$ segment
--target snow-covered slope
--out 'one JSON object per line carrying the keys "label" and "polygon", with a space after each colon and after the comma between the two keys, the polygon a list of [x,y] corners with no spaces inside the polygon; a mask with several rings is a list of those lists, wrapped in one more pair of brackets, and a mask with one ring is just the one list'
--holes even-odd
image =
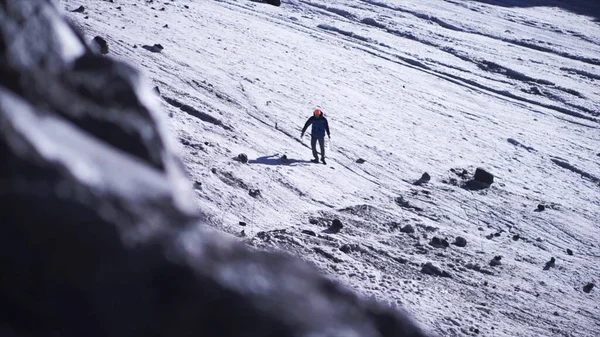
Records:
{"label": "snow-covered slope", "polygon": [[[111,56],[127,61],[146,73],[160,91],[169,128],[181,143],[181,155],[195,184],[198,209],[208,215],[213,227],[238,236],[253,246],[287,251],[315,263],[324,271],[365,295],[402,305],[429,330],[444,336],[600,336],[599,296],[597,287],[587,294],[582,286],[600,281],[600,17],[594,4],[576,13],[559,7],[494,5],[494,1],[289,0],[279,7],[243,0],[201,1],[61,0],[67,11],[85,5],[85,13],[68,13],[89,39],[99,34],[108,41]],[[310,163],[309,138],[300,139],[301,128],[316,106],[322,107],[331,127],[332,142],[327,165]],[[471,175],[479,166],[496,175],[490,189],[471,190],[460,187],[463,168]],[[436,248],[428,244],[434,236],[452,241],[457,235],[467,239],[467,247]],[[427,261],[449,273],[451,278],[431,276],[420,271]],[[345,227],[337,234],[322,233],[336,217]],[[426,171],[432,180],[420,186],[412,185]],[[249,155],[248,165],[233,160],[240,152]],[[163,45],[161,53],[149,52],[143,45]],[[412,235],[400,231],[406,224],[415,227]],[[501,256],[501,266],[488,265],[495,256]],[[542,270],[552,256],[556,267]],[[260,196],[250,196],[249,190],[260,189]],[[546,206],[544,211],[536,212],[538,204]]]}

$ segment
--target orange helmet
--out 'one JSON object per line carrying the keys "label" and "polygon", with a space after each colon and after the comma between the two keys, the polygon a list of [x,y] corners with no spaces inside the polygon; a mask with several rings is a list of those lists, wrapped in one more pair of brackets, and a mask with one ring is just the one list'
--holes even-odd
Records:
{"label": "orange helmet", "polygon": [[318,108],[314,110],[313,115],[316,116],[321,116],[322,114],[322,113],[321,109]]}

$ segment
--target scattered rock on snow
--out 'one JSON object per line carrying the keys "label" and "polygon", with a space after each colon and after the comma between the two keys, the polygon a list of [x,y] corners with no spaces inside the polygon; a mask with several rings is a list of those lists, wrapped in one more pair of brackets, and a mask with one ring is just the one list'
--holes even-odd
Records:
{"label": "scattered rock on snow", "polygon": [[261,193],[259,189],[250,189],[249,191],[249,195],[256,198],[257,196],[258,198],[261,194]]}
{"label": "scattered rock on snow", "polygon": [[245,164],[248,163],[248,156],[244,153],[239,153],[237,157],[238,161],[239,161]]}
{"label": "scattered rock on snow", "polygon": [[84,13],[85,11],[85,7],[82,5],[77,8],[78,9],[71,10],[71,12],[78,13]]}
{"label": "scattered rock on snow", "polygon": [[426,172],[421,176],[422,177],[413,184],[418,186],[426,183],[430,181],[431,179],[430,175]]}
{"label": "scattered rock on snow", "polygon": [[566,251],[568,255],[573,255],[573,251],[571,249],[567,249]]}
{"label": "scattered rock on snow", "polygon": [[545,206],[543,204],[540,204],[536,207],[538,208],[534,211],[538,212],[541,212],[545,210]]}
{"label": "scattered rock on snow", "polygon": [[339,231],[343,228],[343,224],[342,223],[339,219],[334,219],[331,226],[324,231],[325,233],[334,234],[339,233]]}
{"label": "scattered rock on snow", "polygon": [[586,293],[590,293],[592,289],[593,289],[595,285],[593,283],[589,283],[583,287],[583,291]]}
{"label": "scattered rock on snow", "polygon": [[490,266],[497,266],[502,264],[501,261],[502,257],[500,256],[496,256],[489,262]]}
{"label": "scattered rock on snow", "polygon": [[556,310],[553,314],[555,316],[559,316],[559,314]]}
{"label": "scattered rock on snow", "polygon": [[154,86],[153,90],[156,94],[160,96],[161,92],[160,94],[160,90],[158,86]]}
{"label": "scattered rock on snow", "polygon": [[445,271],[440,270],[438,267],[434,266],[431,262],[427,262],[427,263],[423,265],[421,271],[422,273],[434,276],[445,277],[451,278],[451,275]]}
{"label": "scattered rock on snow", "polygon": [[399,230],[404,233],[411,234],[415,232],[415,230],[413,226],[409,224],[406,225]]}
{"label": "scattered rock on snow", "polygon": [[316,237],[316,233],[314,231],[308,230],[302,230],[302,233],[307,235],[314,236]]}
{"label": "scattered rock on snow", "polygon": [[449,247],[449,244],[447,240],[445,239],[441,239],[437,237],[434,237],[430,240],[429,245],[432,246],[436,248],[445,248]]}
{"label": "scattered rock on snow", "polygon": [[309,223],[315,225],[319,223],[319,221],[317,219],[311,218],[309,219]]}
{"label": "scattered rock on snow", "polygon": [[239,224],[241,226],[247,226],[247,223],[242,221],[240,221]]}
{"label": "scattered rock on snow", "polygon": [[278,6],[277,7],[281,5],[281,0],[264,0],[265,3],[266,1],[266,3],[274,6]]}
{"label": "scattered rock on snow", "polygon": [[102,54],[104,55],[109,53],[108,45],[105,39],[99,36],[97,36],[92,39],[91,45],[91,49],[98,53]]}
{"label": "scattered rock on snow", "polygon": [[477,168],[475,172],[474,179],[477,181],[490,185],[494,182],[494,175],[481,168]]}
{"label": "scattered rock on snow", "polygon": [[456,237],[454,242],[453,244],[459,247],[465,247],[467,244],[467,240],[463,237],[459,236],[457,237]]}
{"label": "scattered rock on snow", "polygon": [[158,44],[154,44],[153,46],[145,45],[144,45],[141,47],[151,52],[156,53],[160,53],[164,48],[162,45]]}
{"label": "scattered rock on snow", "polygon": [[356,163],[361,164],[365,163],[367,161],[361,158],[360,158],[356,160]]}
{"label": "scattered rock on snow", "polygon": [[555,266],[555,258],[553,257],[551,257],[550,261],[546,262],[545,267],[544,266],[543,270],[548,270],[553,267]]}
{"label": "scattered rock on snow", "polygon": [[518,241],[520,239],[520,235],[519,234],[515,234],[512,238],[513,241]]}

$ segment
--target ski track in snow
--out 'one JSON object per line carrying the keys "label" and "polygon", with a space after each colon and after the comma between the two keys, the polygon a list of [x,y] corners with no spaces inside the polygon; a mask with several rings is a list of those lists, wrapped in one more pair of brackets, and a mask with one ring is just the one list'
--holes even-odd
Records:
{"label": "ski track in snow", "polygon": [[[84,4],[87,13],[66,13],[89,39],[99,34],[109,42],[110,55],[136,66],[160,88],[167,126],[181,143],[181,155],[196,189],[198,209],[208,215],[212,226],[257,247],[287,252],[317,264],[319,268],[365,295],[405,307],[428,330],[442,336],[467,336],[478,328],[480,336],[600,336],[600,292],[583,293],[582,286],[600,279],[600,24],[593,19],[551,7],[498,7],[474,1],[291,0],[278,7],[245,0],[195,1],[120,1],[64,0],[59,2],[67,11]],[[329,120],[333,141],[327,165],[312,164],[308,138],[299,139],[301,128],[315,106],[321,106]],[[467,169],[471,175],[480,166],[495,174],[495,183],[488,189],[473,192],[456,186],[463,180],[449,169]],[[468,246],[437,249],[428,244],[433,235],[453,241],[457,235],[467,238]],[[421,265],[428,262],[451,274],[451,279],[421,274]],[[322,232],[338,217],[345,226],[337,235]],[[433,180],[420,186],[411,184],[427,171]],[[161,53],[151,53],[141,47],[158,43],[165,47]],[[249,164],[241,164],[233,159],[241,152],[248,154]],[[543,266],[553,256],[557,266],[544,272]],[[503,265],[492,267],[487,263],[498,254]],[[399,231],[409,223],[417,231],[410,235]],[[412,207],[404,207],[393,201],[401,195]],[[544,212],[534,212],[539,203],[547,206]],[[260,195],[249,196],[250,189],[260,189]],[[284,153],[289,161],[278,160]]]}

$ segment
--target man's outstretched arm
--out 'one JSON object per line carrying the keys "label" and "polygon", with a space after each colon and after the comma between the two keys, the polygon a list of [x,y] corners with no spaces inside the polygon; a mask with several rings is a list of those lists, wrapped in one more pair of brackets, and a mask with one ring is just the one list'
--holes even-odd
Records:
{"label": "man's outstretched arm", "polygon": [[305,124],[302,130],[302,135],[304,134],[308,127],[312,124],[313,118],[314,117],[310,117]]}

